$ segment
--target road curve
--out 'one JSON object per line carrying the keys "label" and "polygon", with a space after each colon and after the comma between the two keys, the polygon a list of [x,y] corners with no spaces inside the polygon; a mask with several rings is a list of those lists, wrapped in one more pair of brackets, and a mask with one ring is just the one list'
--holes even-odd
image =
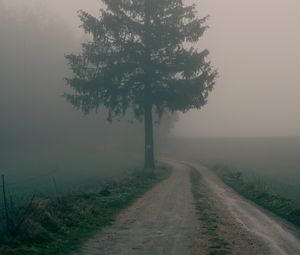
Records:
{"label": "road curve", "polygon": [[161,182],[120,215],[117,220],[112,226],[107,228],[86,243],[82,249],[75,255],[132,255],[136,254],[151,255],[165,255],[169,254],[176,255],[185,255],[192,254],[194,238],[197,233],[197,219],[190,187],[189,174],[189,168],[182,164],[170,163],[173,168],[173,172],[169,178]]}
{"label": "road curve", "polygon": [[225,254],[254,255],[300,255],[300,246],[299,231],[287,223],[281,220],[240,196],[227,186],[212,172],[201,166],[185,162],[180,162],[172,160],[163,160],[173,167],[173,171],[170,177],[157,185],[122,213],[113,225],[105,229],[86,242],[81,249],[72,255],[189,255],[199,254],[203,255],[210,254],[210,245],[215,245],[207,238],[202,224],[197,217],[195,207],[195,202],[191,193],[191,187],[189,177],[191,167],[197,169],[202,175],[205,198],[214,205],[214,211],[222,222],[218,228],[219,233],[230,246],[231,253]]}
{"label": "road curve", "polygon": [[188,165],[192,166],[200,171],[207,185],[211,191],[218,198],[216,202],[221,203],[226,207],[236,221],[238,221],[245,230],[257,237],[257,240],[261,241],[265,244],[269,251],[267,255],[300,255],[300,247],[299,230],[275,216],[267,212],[239,195],[226,185],[213,173],[206,168],[195,164],[185,163]]}

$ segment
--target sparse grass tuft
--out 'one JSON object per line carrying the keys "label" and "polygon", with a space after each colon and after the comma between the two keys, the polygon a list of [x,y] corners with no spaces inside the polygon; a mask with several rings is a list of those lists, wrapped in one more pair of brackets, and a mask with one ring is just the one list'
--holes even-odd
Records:
{"label": "sparse grass tuft", "polygon": [[202,181],[202,177],[200,173],[195,169],[191,167],[190,174],[191,187],[194,198],[196,202],[196,208],[199,219],[209,239],[210,245],[208,253],[210,255],[228,255],[232,254],[229,244],[220,236],[218,232],[218,228],[219,224],[221,224],[220,220],[213,207],[213,205],[206,193],[205,188]]}

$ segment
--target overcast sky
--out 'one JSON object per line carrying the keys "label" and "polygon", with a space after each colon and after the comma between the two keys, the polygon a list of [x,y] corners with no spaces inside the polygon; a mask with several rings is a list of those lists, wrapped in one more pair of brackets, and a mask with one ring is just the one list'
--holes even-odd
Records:
{"label": "overcast sky", "polygon": [[[197,2],[200,15],[212,15],[209,21],[210,29],[199,44],[200,48],[208,48],[211,53],[210,58],[214,66],[218,68],[220,75],[215,88],[209,99],[208,105],[200,111],[192,111],[182,116],[174,132],[179,135],[192,136],[231,136],[300,135],[300,47],[300,0],[203,0]],[[1,0],[15,10],[25,7],[29,10],[51,12],[55,18],[60,18],[67,23],[72,31],[80,36],[79,23],[76,13],[80,8],[96,14],[100,6],[101,0]]]}

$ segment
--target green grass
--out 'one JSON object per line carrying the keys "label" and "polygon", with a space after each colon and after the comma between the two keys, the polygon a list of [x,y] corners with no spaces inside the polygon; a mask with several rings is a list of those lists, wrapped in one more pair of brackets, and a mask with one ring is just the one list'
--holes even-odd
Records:
{"label": "green grass", "polygon": [[0,233],[3,237],[0,241],[0,254],[3,255],[53,255],[66,254],[80,247],[84,241],[92,236],[102,228],[109,225],[113,222],[120,211],[127,207],[157,183],[167,177],[170,173],[170,169],[166,167],[160,167],[154,171],[138,170],[132,172],[125,177],[117,181],[110,181],[95,190],[87,192],[78,192],[58,199],[44,198],[37,198],[34,203],[34,210],[23,226],[20,233],[17,237],[12,239],[8,234]]}
{"label": "green grass", "polygon": [[274,213],[297,226],[300,227],[300,203],[298,199],[298,201],[285,198],[278,194],[274,192],[269,188],[267,184],[262,181],[257,181],[257,182],[246,180],[241,172],[237,172],[232,170],[228,167],[223,165],[217,165],[212,168],[223,181],[225,183],[232,188],[241,195],[254,202],[266,209]]}
{"label": "green grass", "polygon": [[209,239],[210,245],[208,253],[210,255],[227,255],[232,254],[229,244],[219,235],[218,231],[218,227],[221,223],[217,214],[214,209],[213,204],[210,200],[208,196],[202,181],[202,177],[200,173],[195,169],[191,168],[190,172],[190,176],[191,188],[194,198],[196,202],[196,208],[199,219],[205,231],[205,233]]}

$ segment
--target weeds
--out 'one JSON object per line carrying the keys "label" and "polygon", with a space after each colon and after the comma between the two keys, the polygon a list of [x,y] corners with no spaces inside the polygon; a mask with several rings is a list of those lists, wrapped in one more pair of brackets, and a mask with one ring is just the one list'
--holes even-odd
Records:
{"label": "weeds", "polygon": [[5,216],[3,222],[2,220],[3,228],[2,226],[3,231],[0,231],[0,233],[3,232],[2,235],[5,238],[15,239],[19,234],[24,222],[28,219],[33,212],[33,203],[35,196],[33,196],[28,204],[28,205],[17,208],[16,207],[12,197],[10,197],[10,202],[8,203],[6,192],[5,177],[6,176],[2,175],[2,188],[4,213],[3,213]]}
{"label": "weeds", "polygon": [[158,182],[167,177],[171,170],[165,167],[161,167],[153,172],[149,173],[144,170],[137,170],[132,172],[122,179],[110,181],[104,184],[96,190],[85,192],[77,192],[70,195],[54,199],[48,198],[36,197],[32,203],[33,213],[27,218],[24,221],[17,236],[12,238],[8,232],[2,230],[3,239],[0,239],[0,255],[24,255],[28,254],[33,255],[52,255],[65,254],[77,248],[88,238],[103,227],[112,223],[120,211],[128,206],[136,199]]}

